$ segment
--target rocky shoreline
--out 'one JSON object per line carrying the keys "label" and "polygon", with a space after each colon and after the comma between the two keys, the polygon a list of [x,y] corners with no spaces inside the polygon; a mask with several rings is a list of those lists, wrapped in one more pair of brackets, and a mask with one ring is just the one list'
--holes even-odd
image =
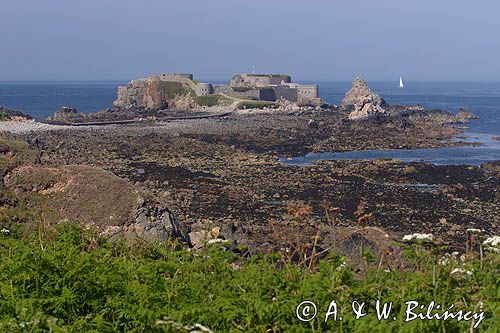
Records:
{"label": "rocky shoreline", "polygon": [[[400,239],[403,234],[417,232],[433,233],[437,239],[459,249],[469,228],[483,229],[487,234],[497,234],[499,230],[500,178],[498,163],[489,163],[481,167],[461,166],[436,166],[424,163],[407,164],[392,160],[320,162],[310,166],[285,166],[278,161],[279,157],[303,155],[309,152],[338,151],[384,148],[425,148],[464,144],[459,142],[442,141],[460,132],[452,123],[469,121],[473,116],[465,112],[455,115],[436,110],[425,111],[417,107],[397,107],[375,102],[384,112],[376,112],[370,107],[343,106],[305,107],[285,110],[277,108],[234,111],[222,117],[162,121],[161,117],[133,124],[80,127],[52,127],[46,124],[38,130],[12,130],[16,125],[11,122],[2,125],[15,134],[1,136],[27,142],[37,157],[31,163],[43,168],[65,168],[72,165],[83,165],[108,171],[109,175],[121,179],[148,198],[159,200],[161,209],[136,207],[129,220],[124,219],[120,232],[156,230],[147,237],[163,239],[167,234],[182,238],[191,246],[206,240],[225,239],[235,244],[244,244],[249,254],[279,249],[282,244],[277,234],[294,234],[298,232],[292,213],[300,206],[307,212],[306,218],[322,236],[319,245],[322,249],[330,248],[349,257],[360,244],[366,242],[376,254],[389,249],[391,243],[383,239]],[[53,217],[71,219],[82,214],[78,208]],[[353,120],[349,113],[369,110],[368,116]],[[27,189],[18,189],[20,195],[32,196]],[[168,216],[167,230],[161,227],[164,216]],[[360,223],[359,211],[370,218]],[[308,233],[303,231],[303,242],[309,242]],[[34,201],[30,203],[36,210],[39,203]],[[190,114],[177,111],[178,116]],[[379,99],[372,96],[370,103]]]}

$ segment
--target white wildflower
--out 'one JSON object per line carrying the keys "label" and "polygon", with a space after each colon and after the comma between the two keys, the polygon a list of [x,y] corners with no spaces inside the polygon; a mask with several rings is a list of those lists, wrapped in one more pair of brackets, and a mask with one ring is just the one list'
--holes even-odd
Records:
{"label": "white wildflower", "polygon": [[412,234],[406,235],[403,237],[403,241],[414,242],[432,242],[433,240],[433,235],[431,234],[427,234],[416,233]]}
{"label": "white wildflower", "polygon": [[483,230],[474,228],[470,228],[466,230],[468,231],[466,232],[473,234],[479,234],[483,232]]}
{"label": "white wildflower", "polygon": [[344,262],[342,262],[341,265],[339,265],[336,269],[337,271],[341,271],[342,269],[346,267],[346,263]]}
{"label": "white wildflower", "polygon": [[494,236],[487,238],[483,243],[483,245],[489,246],[496,247],[499,245],[500,245],[500,236]]}
{"label": "white wildflower", "polygon": [[222,239],[216,238],[218,239],[212,239],[207,242],[208,245],[211,245],[221,243],[228,243],[231,241]]}
{"label": "white wildflower", "polygon": [[460,268],[455,268],[449,273],[452,275],[466,275],[470,276],[474,273],[472,271]]}
{"label": "white wildflower", "polygon": [[179,331],[197,332],[201,332],[212,333],[213,331],[209,329],[209,328],[197,323],[198,324],[190,325],[184,325],[181,323],[176,322],[167,318],[163,319],[165,320],[157,320],[155,324],[159,326],[162,325],[170,326],[170,327],[174,328]]}
{"label": "white wildflower", "polygon": [[449,264],[450,262],[450,257],[451,257],[449,253],[446,253],[445,255],[441,257],[438,261],[438,264],[441,266],[445,266]]}
{"label": "white wildflower", "polygon": [[10,234],[10,230],[4,228],[0,230],[0,233],[6,234]]}

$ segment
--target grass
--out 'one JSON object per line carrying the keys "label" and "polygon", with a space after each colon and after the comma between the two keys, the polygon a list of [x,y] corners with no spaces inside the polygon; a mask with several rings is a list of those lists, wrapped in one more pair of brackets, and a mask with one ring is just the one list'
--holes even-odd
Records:
{"label": "grass", "polygon": [[255,87],[237,86],[239,87],[232,87],[233,91],[238,92],[245,92],[256,89]]}
{"label": "grass", "polygon": [[211,94],[213,95],[199,96],[195,97],[195,101],[198,105],[203,106],[208,106],[208,107],[220,105],[229,105],[233,102],[232,101],[226,97],[218,94]]}
{"label": "grass", "polygon": [[29,163],[35,161],[37,158],[37,153],[33,150],[25,143],[21,141],[11,137],[5,135],[5,136],[0,137],[0,176],[4,177],[6,173],[12,169],[23,163]]}
{"label": "grass", "polygon": [[195,98],[196,94],[192,89],[188,88],[185,87],[185,86],[178,82],[160,81],[159,84],[159,89],[164,92],[165,96],[167,100],[173,99],[177,96],[185,95],[187,94],[191,94]]}
{"label": "grass", "polygon": [[[439,266],[437,273],[431,256],[419,251],[419,268],[386,272],[371,269],[362,280],[356,279],[353,271],[342,265],[342,258],[331,255],[320,261],[316,271],[310,271],[295,265],[282,269],[278,265],[280,258],[278,254],[261,255],[246,259],[225,250],[224,246],[217,246],[198,252],[189,252],[177,243],[151,244],[141,243],[107,242],[91,230],[84,230],[74,225],[64,223],[37,236],[23,234],[22,230],[12,230],[10,234],[0,234],[0,332],[64,332],[68,331],[95,332],[186,332],[188,327],[199,323],[215,332],[319,332],[325,331],[350,332],[461,332],[469,330],[470,322],[442,321],[414,321],[404,324],[401,304],[408,299],[426,302],[434,300],[439,304],[454,304],[459,309],[473,309],[481,299],[484,304],[485,317],[480,327],[483,332],[494,332],[499,326],[499,255],[486,256],[482,263],[471,261],[465,265],[475,273],[470,277],[461,280],[450,275],[451,266]],[[308,323],[300,322],[295,315],[295,308],[303,300],[314,300],[323,314],[332,299],[342,306],[343,321],[324,321],[324,314]],[[354,319],[348,308],[352,300],[362,300],[373,304],[376,299],[395,302],[393,313],[398,316],[398,320],[378,321],[372,308],[368,308],[368,315],[358,320]],[[437,282],[433,283],[433,275],[437,275]],[[416,259],[410,255],[409,261]]]}

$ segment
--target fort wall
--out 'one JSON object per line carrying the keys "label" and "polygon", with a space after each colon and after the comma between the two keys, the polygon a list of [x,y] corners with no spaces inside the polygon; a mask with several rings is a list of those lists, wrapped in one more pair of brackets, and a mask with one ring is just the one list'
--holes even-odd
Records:
{"label": "fort wall", "polygon": [[246,86],[265,87],[273,85],[280,85],[282,82],[289,83],[291,82],[291,78],[289,75],[273,74],[241,74],[233,76],[230,85],[233,87]]}

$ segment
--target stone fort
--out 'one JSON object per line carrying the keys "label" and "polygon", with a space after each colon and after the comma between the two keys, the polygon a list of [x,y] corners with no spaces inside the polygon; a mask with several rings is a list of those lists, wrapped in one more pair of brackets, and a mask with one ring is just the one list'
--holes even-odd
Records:
{"label": "stone fort", "polygon": [[229,84],[225,85],[214,85],[214,93],[223,93],[233,97],[242,98],[249,98],[266,101],[275,101],[283,99],[295,102],[303,101],[316,104],[320,103],[318,91],[318,85],[306,85],[293,83],[290,75],[276,74],[236,74],[231,80]]}
{"label": "stone fort", "polygon": [[318,85],[305,85],[292,82],[291,76],[279,74],[236,74],[228,84],[219,84],[203,83],[195,80],[193,74],[169,73],[151,76],[147,78],[132,80],[129,84],[118,89],[118,98],[114,103],[114,107],[123,108],[136,107],[150,109],[160,109],[166,107],[170,95],[190,93],[196,96],[204,96],[216,94],[223,95],[233,98],[266,101],[272,102],[283,99],[295,102],[302,102],[312,104],[321,104],[318,94]]}

